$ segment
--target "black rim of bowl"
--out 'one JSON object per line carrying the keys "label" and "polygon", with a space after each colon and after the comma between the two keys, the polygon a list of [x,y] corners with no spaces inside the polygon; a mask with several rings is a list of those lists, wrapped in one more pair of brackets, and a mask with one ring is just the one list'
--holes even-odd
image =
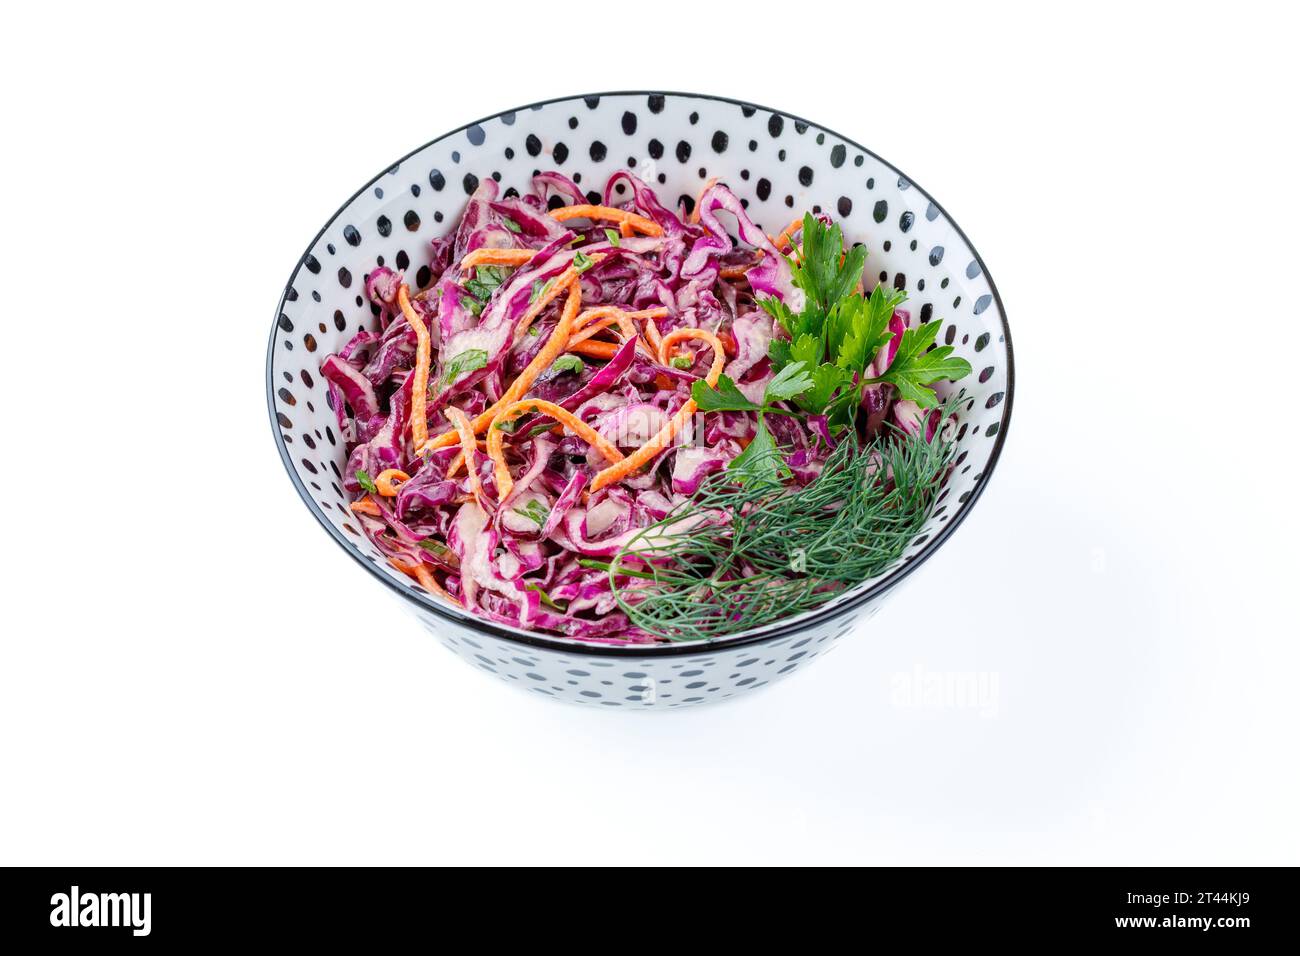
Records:
{"label": "black rim of bowl", "polygon": [[[887,160],[843,134],[789,112],[723,96],[666,90],[624,90],[562,96],[504,110],[462,125],[427,142],[387,166],[347,199],[311,240],[287,281],[273,319],[267,353],[267,398],[270,423],[280,457],[300,497],[335,542],[360,565],[398,595],[450,623],[465,626],[513,643],[574,655],[633,657],[704,654],[777,640],[839,618],[887,592],[923,564],[953,533],[977,503],[998,461],[1007,436],[1013,406],[1015,374],[1012,341],[1001,296],[987,267],[963,230],[931,194]],[[442,606],[431,596],[402,587],[375,566],[325,517],[297,474],[281,434],[275,412],[274,350],[278,318],[307,256],[348,207],[393,168],[438,142],[500,117],[558,103],[596,97],[653,95],[715,101],[775,114],[834,136],[885,166],[927,196],[968,247],[987,280],[998,309],[1007,361],[1006,397],[997,435],[985,469],[966,501],[961,504],[948,523],[925,544],[922,551],[866,590],[791,620],[769,624],[760,629],[710,641],[631,645],[597,644],[533,633],[520,633],[470,613],[458,614]]]}

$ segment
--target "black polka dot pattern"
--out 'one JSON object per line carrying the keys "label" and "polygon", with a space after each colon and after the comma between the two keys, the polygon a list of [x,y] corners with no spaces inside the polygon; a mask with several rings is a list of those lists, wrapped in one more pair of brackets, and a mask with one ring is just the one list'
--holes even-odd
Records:
{"label": "black polka dot pattern", "polygon": [[299,262],[277,310],[271,344],[268,401],[280,453],[304,500],[332,535],[393,589],[418,603],[417,612],[440,640],[474,666],[537,695],[602,708],[679,707],[729,698],[767,685],[801,668],[872,615],[888,592],[767,640],[737,647],[675,647],[653,650],[595,648],[557,638],[505,637],[450,610],[434,611],[413,581],[390,571],[358,531],[342,491],[343,445],[319,363],[363,328],[375,328],[375,313],[364,297],[365,277],[380,263],[401,270],[421,289],[431,281],[431,240],[455,226],[467,196],[491,177],[506,196],[527,194],[533,171],[559,167],[597,202],[608,173],[624,164],[653,184],[662,202],[692,208],[703,184],[716,176],[733,188],[757,224],[773,234],[804,210],[823,209],[841,221],[847,239],[868,247],[868,281],[906,290],[911,323],[941,321],[941,338],[976,369],[950,393],[965,392],[956,430],[959,460],[934,515],[903,557],[910,570],[965,513],[991,472],[1012,404],[1006,327],[987,269],[940,207],[923,190],[868,152],[822,129],[770,110],[705,98],[653,93],[582,97],[503,113],[450,134],[384,172],[340,212]]}

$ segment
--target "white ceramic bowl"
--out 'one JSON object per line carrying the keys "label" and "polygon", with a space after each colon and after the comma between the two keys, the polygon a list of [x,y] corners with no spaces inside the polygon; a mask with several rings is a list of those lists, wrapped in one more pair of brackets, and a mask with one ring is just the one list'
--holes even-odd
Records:
{"label": "white ceramic bowl", "polygon": [[[290,276],[272,328],[267,363],[268,399],[276,442],[287,470],[307,507],[336,542],[403,600],[444,644],[473,665],[541,696],[612,708],[672,707],[724,699],[765,686],[815,659],[877,610],[882,599],[946,540],[976,502],[1004,443],[1012,405],[1013,371],[1010,335],[997,291],[980,257],[942,207],[898,170],[854,141],[789,114],[718,97],[679,93],[622,92],[570,97],[509,110],[443,134],[390,166],[348,200],[312,241]],[[714,642],[630,647],[598,645],[496,625],[431,597],[386,563],[352,523],[340,479],[346,459],[317,365],[375,319],[364,297],[364,276],[378,264],[405,270],[417,285],[426,282],[429,242],[452,227],[480,178],[494,176],[505,190],[526,191],[534,172],[554,168],[571,176],[586,190],[599,191],[612,171],[628,167],[652,185],[666,206],[696,194],[714,176],[730,185],[758,224],[773,233],[802,211],[826,209],[843,225],[847,241],[863,241],[869,250],[866,277],[907,289],[913,320],[942,319],[941,339],[970,361],[975,372],[946,393],[964,388],[970,399],[960,406],[956,465],[932,518],[892,569],[813,612]],[[333,593],[367,600],[368,592],[341,587]]]}

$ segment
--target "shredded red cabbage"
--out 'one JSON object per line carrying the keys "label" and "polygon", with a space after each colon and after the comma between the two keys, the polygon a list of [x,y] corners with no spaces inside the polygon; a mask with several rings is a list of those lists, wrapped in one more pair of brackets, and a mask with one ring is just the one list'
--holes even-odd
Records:
{"label": "shredded red cabbage", "polygon": [[[635,336],[613,323],[567,349],[531,383],[524,397],[554,402],[627,454],[648,442],[690,398],[691,387],[710,368],[711,350],[697,342],[665,363],[657,352],[660,337],[677,328],[695,328],[714,333],[726,346],[726,374],[742,393],[759,402],[772,375],[768,354],[773,338],[785,334],[757,302],[771,295],[798,311],[805,293],[792,283],[791,265],[723,183],[708,186],[695,205],[695,222],[663,206],[648,185],[628,171],[618,171],[603,188],[604,219],[555,219],[555,210],[596,200],[558,171],[537,174],[530,196],[501,198],[491,178],[477,188],[452,232],[434,242],[427,255],[430,283],[411,297],[411,307],[430,332],[432,357],[426,413],[430,437],[452,432],[444,410],[458,408],[472,419],[491,407],[552,340],[566,301],[561,294],[526,324],[522,320],[549,283],[571,268],[579,270],[582,309],[613,308],[632,314]],[[454,602],[495,622],[598,642],[645,643],[656,639],[632,626],[615,599],[609,574],[588,562],[609,558],[695,493],[704,477],[727,467],[756,435],[758,418],[751,412],[700,413],[640,470],[593,493],[590,480],[610,463],[573,430],[539,413],[512,421],[501,446],[514,486],[502,501],[493,461],[478,444],[473,482],[462,466],[459,442],[417,454],[408,427],[418,338],[397,304],[403,275],[381,266],[365,277],[365,289],[376,310],[377,328],[360,332],[319,366],[349,452],[345,482],[359,526],[380,551],[401,569],[426,568]],[[834,444],[825,416],[769,415],[768,425],[784,453],[792,484],[815,479]],[[937,428],[938,417],[895,399],[890,385],[864,387],[860,401],[869,433],[891,420],[904,429]],[[460,261],[478,250],[526,250],[518,265],[463,268]],[[896,335],[868,372],[877,377],[890,365],[908,316],[899,311],[889,325]],[[393,468],[403,474],[393,498],[375,492],[374,477]],[[635,214],[643,228],[624,227],[624,214]]]}

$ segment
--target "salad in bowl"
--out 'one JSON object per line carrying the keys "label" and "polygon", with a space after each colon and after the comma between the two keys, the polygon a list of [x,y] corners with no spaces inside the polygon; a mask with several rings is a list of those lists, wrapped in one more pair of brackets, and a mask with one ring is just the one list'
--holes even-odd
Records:
{"label": "salad in bowl", "polygon": [[[503,113],[433,141],[361,190],[319,235],[290,280],[272,336],[267,385],[282,456],[309,506],[349,551],[411,602],[445,642],[479,666],[553,696],[612,703],[591,670],[551,677],[550,668],[697,654],[700,666],[716,666],[745,646],[834,640],[938,545],[971,506],[1005,438],[1011,380],[1009,338],[991,280],[959,231],[928,196],[862,148],[792,117],[728,101],[678,94],[602,94]],[[626,688],[640,704],[670,698],[642,665]],[[704,695],[768,683],[737,672]],[[593,137],[582,163],[564,141],[583,128]],[[718,156],[694,166],[690,139],[701,137]],[[760,662],[782,675],[819,650],[802,650],[788,662]],[[295,437],[314,455],[295,456]]]}

